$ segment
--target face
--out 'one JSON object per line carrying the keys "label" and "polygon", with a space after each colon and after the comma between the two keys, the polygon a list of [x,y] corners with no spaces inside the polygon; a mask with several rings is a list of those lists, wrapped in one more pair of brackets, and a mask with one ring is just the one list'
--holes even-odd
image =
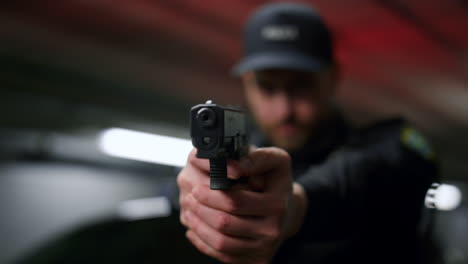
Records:
{"label": "face", "polygon": [[247,102],[250,109],[259,126],[262,130],[269,138],[273,144],[290,152],[294,152],[302,147],[313,133],[321,121],[325,119],[330,112],[335,85],[335,75],[333,69],[329,69],[322,72],[316,73],[288,70],[276,70],[265,70],[245,73],[242,77]]}

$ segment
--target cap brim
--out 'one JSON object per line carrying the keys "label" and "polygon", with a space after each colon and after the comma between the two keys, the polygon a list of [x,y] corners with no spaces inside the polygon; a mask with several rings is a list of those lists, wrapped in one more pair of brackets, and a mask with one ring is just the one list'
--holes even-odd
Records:
{"label": "cap brim", "polygon": [[325,68],[329,63],[301,54],[294,53],[288,52],[271,52],[265,53],[252,55],[245,58],[239,63],[232,68],[232,74],[238,76],[246,72],[251,71],[270,69],[286,69],[306,71],[317,72]]}

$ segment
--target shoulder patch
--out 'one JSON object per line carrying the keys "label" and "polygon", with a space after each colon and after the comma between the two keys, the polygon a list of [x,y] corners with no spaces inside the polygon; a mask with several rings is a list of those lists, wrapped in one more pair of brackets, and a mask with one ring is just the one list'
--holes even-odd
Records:
{"label": "shoulder patch", "polygon": [[400,139],[401,139],[402,144],[424,157],[425,159],[429,159],[431,160],[435,158],[435,154],[430,145],[422,134],[413,128],[409,127],[403,127],[401,131]]}

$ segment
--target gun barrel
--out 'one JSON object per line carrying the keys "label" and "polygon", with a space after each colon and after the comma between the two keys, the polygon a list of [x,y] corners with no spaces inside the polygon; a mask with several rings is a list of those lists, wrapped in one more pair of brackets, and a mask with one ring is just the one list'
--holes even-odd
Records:
{"label": "gun barrel", "polygon": [[234,182],[227,178],[227,159],[238,159],[245,154],[248,147],[245,119],[245,115],[243,111],[214,104],[211,101],[204,104],[200,104],[192,107],[190,115],[192,143],[197,150],[197,158],[210,159],[210,188],[218,190],[228,189]]}

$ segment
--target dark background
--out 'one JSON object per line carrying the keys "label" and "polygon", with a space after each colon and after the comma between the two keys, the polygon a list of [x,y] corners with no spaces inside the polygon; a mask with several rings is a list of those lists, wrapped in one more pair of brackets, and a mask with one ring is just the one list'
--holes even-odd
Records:
{"label": "dark background", "polygon": [[[128,161],[107,157],[98,151],[95,142],[97,134],[103,129],[114,126],[188,138],[188,110],[190,106],[211,99],[220,104],[242,104],[242,91],[239,81],[229,75],[230,68],[240,56],[242,25],[252,10],[267,1],[165,0],[100,0],[24,1],[2,1],[0,8],[0,263],[17,260],[80,227],[107,217],[121,200],[153,196],[161,184],[174,178],[177,172],[172,167]],[[317,0],[305,2],[313,4],[333,31],[338,61],[342,75],[337,99],[349,117],[359,123],[366,123],[376,119],[397,114],[404,116],[427,136],[440,156],[442,181],[453,183],[466,191],[468,144],[468,1],[456,0]],[[466,206],[463,202],[464,207],[452,212],[441,212],[437,214],[439,242],[444,247],[443,260],[447,263],[468,263]]]}

